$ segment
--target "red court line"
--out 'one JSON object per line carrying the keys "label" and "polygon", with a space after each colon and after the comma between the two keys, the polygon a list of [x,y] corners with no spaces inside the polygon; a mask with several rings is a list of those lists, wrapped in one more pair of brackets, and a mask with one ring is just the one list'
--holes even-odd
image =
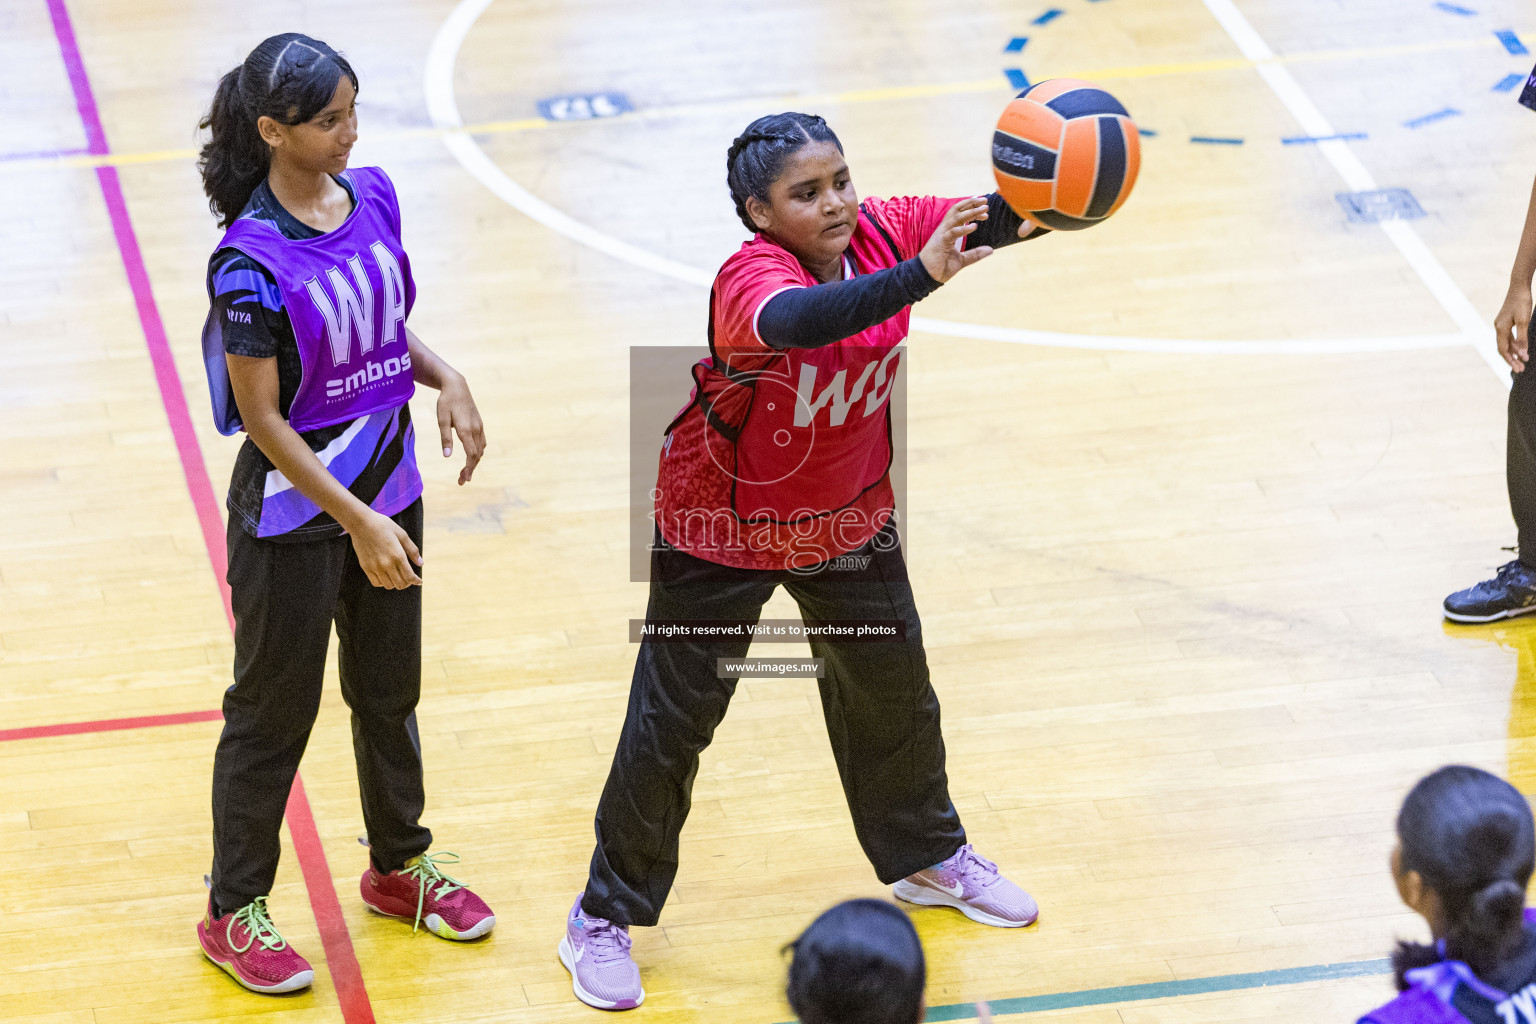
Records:
{"label": "red court line", "polygon": [[6,741],[136,729],[199,722],[222,720],[222,713],[219,709],[177,713],[36,726],[0,730],[0,742]]}
{"label": "red court line", "polygon": [[[224,529],[171,351],[115,167],[103,166],[95,169],[137,309],[162,400],[198,519],[231,629],[234,625],[228,587],[224,579],[226,556]],[[47,0],[51,17],[91,155],[109,155],[110,149],[64,0]]]}
{"label": "red court line", "polygon": [[[230,593],[223,574],[227,558],[222,522],[173,357],[115,168],[102,166],[96,172],[139,317],[162,400],[229,624],[234,629]],[[349,1024],[372,1024],[375,1020],[301,779],[296,775],[285,812],[344,1019]],[[47,0],[52,22],[92,156],[110,152],[94,96],[64,0]]]}
{"label": "red court line", "polygon": [[345,1021],[349,1024],[372,1024],[375,1020],[324,851],[301,777],[296,774],[288,799],[285,815],[325,951],[327,965],[337,992]]}

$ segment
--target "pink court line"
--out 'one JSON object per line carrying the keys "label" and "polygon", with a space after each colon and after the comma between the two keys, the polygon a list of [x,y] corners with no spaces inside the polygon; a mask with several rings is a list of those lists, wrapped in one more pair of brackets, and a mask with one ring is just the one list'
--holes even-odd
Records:
{"label": "pink court line", "polygon": [[[151,285],[115,167],[103,166],[95,169],[145,338],[161,398],[230,627],[234,628],[230,591],[223,576],[227,557],[222,521]],[[374,1024],[375,1019],[301,779],[296,774],[285,814],[319,930],[328,965],[345,1024]],[[64,0],[46,0],[91,155],[108,155],[110,151],[94,96]]]}
{"label": "pink court line", "polygon": [[161,715],[132,717],[16,728],[0,730],[0,742],[18,740],[136,729],[201,722],[222,720],[221,710],[214,709]]}

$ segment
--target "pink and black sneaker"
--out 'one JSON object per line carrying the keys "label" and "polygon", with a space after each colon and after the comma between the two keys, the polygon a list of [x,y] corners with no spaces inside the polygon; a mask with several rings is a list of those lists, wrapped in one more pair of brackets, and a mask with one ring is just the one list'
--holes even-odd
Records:
{"label": "pink and black sneaker", "polygon": [[204,919],[197,926],[198,941],[205,957],[232,976],[240,985],[252,991],[270,994],[293,992],[311,986],[314,976],[311,965],[288,945],[276,929],[267,913],[265,896],[238,910],[214,918],[212,899]]}
{"label": "pink and black sneaker", "polygon": [[632,941],[627,928],[583,912],[579,895],[568,916],[566,934],[559,944],[558,951],[561,962],[571,974],[574,994],[585,1004],[604,1010],[622,1010],[640,1007],[645,997],[638,968],[630,954]]}
{"label": "pink and black sneaker", "polygon": [[954,907],[974,921],[996,927],[1012,928],[1030,925],[1038,918],[1039,911],[1035,900],[1018,886],[1001,876],[995,864],[977,854],[969,843],[948,859],[895,883],[892,893],[900,900],[921,905]]}
{"label": "pink and black sneaker", "polygon": [[383,874],[371,865],[360,881],[361,898],[370,909],[382,915],[413,921],[413,933],[423,924],[433,933],[443,938],[460,941],[476,939],[490,932],[496,923],[492,911],[484,901],[460,882],[443,873],[438,864],[459,862],[456,854],[445,852],[437,855],[423,854],[408,861],[403,869]]}

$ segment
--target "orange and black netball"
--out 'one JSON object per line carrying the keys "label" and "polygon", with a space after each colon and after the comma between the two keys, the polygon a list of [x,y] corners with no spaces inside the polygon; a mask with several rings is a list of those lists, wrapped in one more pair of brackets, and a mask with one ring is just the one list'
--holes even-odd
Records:
{"label": "orange and black netball", "polygon": [[1014,211],[1055,230],[1079,230],[1101,222],[1119,209],[1133,188],[1139,167],[1139,131],[1123,105],[1109,93],[1088,82],[1074,79],[1051,79],[1036,84],[1013,98],[1001,115],[993,138],[992,161],[999,192]]}

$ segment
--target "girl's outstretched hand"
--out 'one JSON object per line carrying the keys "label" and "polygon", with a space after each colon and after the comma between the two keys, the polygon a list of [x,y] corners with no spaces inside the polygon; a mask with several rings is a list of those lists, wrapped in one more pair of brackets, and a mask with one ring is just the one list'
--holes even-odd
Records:
{"label": "girl's outstretched hand", "polygon": [[482,420],[467,385],[461,375],[445,383],[441,390],[436,409],[444,458],[451,457],[453,448],[452,435],[456,431],[463,445],[467,461],[458,478],[460,486],[469,481],[485,450],[485,440]]}
{"label": "girl's outstretched hand", "polygon": [[982,1001],[975,1004],[977,1013],[977,1021],[981,1024],[992,1024],[992,1016],[988,1002]]}
{"label": "girl's outstretched hand", "polygon": [[963,252],[960,247],[965,237],[976,230],[977,222],[987,218],[987,200],[983,197],[974,197],[959,201],[948,211],[940,225],[919,253],[918,257],[932,278],[940,284],[947,282],[961,270],[989,256],[994,250],[988,245]]}

